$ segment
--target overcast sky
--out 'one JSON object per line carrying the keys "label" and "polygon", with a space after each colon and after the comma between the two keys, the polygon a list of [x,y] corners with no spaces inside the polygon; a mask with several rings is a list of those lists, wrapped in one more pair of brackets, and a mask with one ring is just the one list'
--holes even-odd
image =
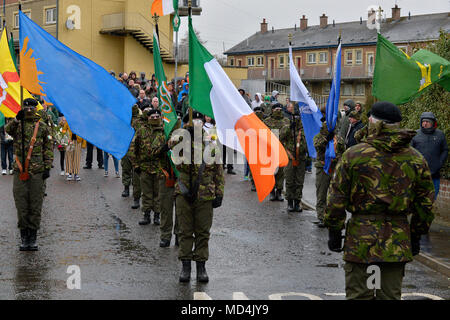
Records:
{"label": "overcast sky", "polygon": [[[214,54],[220,54],[234,46],[259,30],[262,19],[266,18],[270,30],[274,27],[275,29],[290,28],[295,25],[299,26],[301,16],[305,14],[308,19],[308,25],[319,25],[319,16],[324,13],[328,16],[328,20],[330,24],[334,20],[338,23],[360,20],[361,15],[365,21],[367,17],[367,9],[372,5],[380,5],[384,10],[387,18],[391,18],[391,9],[397,3],[401,9],[401,16],[407,16],[409,11],[413,15],[446,12],[450,12],[450,0],[326,0],[200,0],[200,4],[203,10],[201,16],[193,16],[193,22],[194,28],[199,31],[202,39],[207,41],[206,46],[209,51]],[[187,18],[182,18],[182,24],[179,35],[180,39],[185,36],[187,29]]]}

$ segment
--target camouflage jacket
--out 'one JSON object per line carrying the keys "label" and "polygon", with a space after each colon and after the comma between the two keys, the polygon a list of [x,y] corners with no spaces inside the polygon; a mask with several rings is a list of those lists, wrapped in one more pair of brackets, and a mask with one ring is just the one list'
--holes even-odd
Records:
{"label": "camouflage jacket", "polygon": [[290,131],[290,123],[289,119],[288,119],[281,114],[282,115],[278,116],[273,115],[267,118],[263,121],[270,130],[275,131],[273,130],[278,130],[278,137],[283,146],[288,142]]}
{"label": "camouflage jacket", "polygon": [[[368,137],[366,143],[359,144],[348,149],[343,155],[337,166],[328,194],[326,213],[324,219],[325,225],[332,230],[343,230],[346,217],[346,210],[352,213],[352,218],[347,222],[344,250],[344,260],[359,263],[398,262],[407,262],[412,260],[410,233],[419,235],[427,233],[434,217],[432,210],[432,204],[434,197],[434,189],[428,165],[421,154],[408,145],[415,134],[413,130],[401,130],[383,125],[378,132],[371,133]],[[406,218],[407,214],[412,214],[411,226]]]}
{"label": "camouflage jacket", "polygon": [[[225,184],[223,168],[222,164],[213,163],[215,164],[206,164],[203,174],[200,180],[197,199],[204,201],[209,201],[213,200],[217,197],[224,197],[224,184]],[[179,176],[175,185],[175,196],[181,195],[179,180],[188,188],[190,188],[190,180],[192,185],[197,181],[199,170],[202,164],[194,164],[194,157],[195,153],[194,149],[200,147],[192,141],[191,162],[193,164],[180,164],[176,165],[176,168],[179,173]],[[205,150],[205,142],[202,142],[202,155]],[[214,147],[210,150],[214,152]],[[213,153],[211,153],[212,157]]]}
{"label": "camouflage jacket", "polygon": [[[28,172],[32,175],[41,173],[45,170],[50,170],[52,165],[54,154],[53,156],[52,143],[49,137],[51,134],[50,129],[46,123],[42,121],[39,115],[35,115],[33,119],[28,120],[24,120],[24,132],[25,152],[24,159],[26,159],[29,150],[31,139],[32,139],[36,123],[40,121],[39,129],[31,156]],[[16,155],[24,168],[25,165],[22,156],[22,126],[20,121],[13,120],[5,128],[6,132],[14,138],[14,151]],[[13,167],[16,172],[20,172],[16,162]]]}
{"label": "camouflage jacket", "polygon": [[354,135],[355,140],[359,143],[364,142],[368,135],[369,129],[368,131],[368,126],[366,123],[366,125],[356,132]]}
{"label": "camouflage jacket", "polygon": [[[315,164],[315,167],[319,169],[323,169],[325,164],[325,158],[326,148],[328,143],[327,142],[328,128],[326,122],[324,122],[320,131],[314,138],[314,146],[316,150],[317,156]],[[338,162],[345,150],[345,145],[343,140],[340,136],[336,135],[338,143],[336,147],[336,158],[332,160],[330,168],[330,174],[333,173]]]}
{"label": "camouflage jacket", "polygon": [[[289,131],[287,134],[286,140],[283,145],[288,154],[290,160],[294,159],[301,161],[306,160],[307,148],[306,137],[305,139],[303,127],[300,115],[295,115],[294,119],[291,114],[290,116],[285,118],[289,121]],[[300,144],[297,146],[298,139],[300,139]],[[295,127],[293,124],[295,121]]]}
{"label": "camouflage jacket", "polygon": [[162,125],[160,126],[152,126],[147,122],[143,122],[138,127],[135,135],[134,144],[134,151],[131,155],[130,159],[134,167],[139,167],[141,171],[150,174],[157,174],[161,176],[162,174],[160,167],[160,161],[163,156],[162,149],[165,144],[165,137]]}
{"label": "camouflage jacket", "polygon": [[131,162],[131,159],[134,159],[133,154],[135,149],[134,144],[137,132],[138,132],[138,128],[147,120],[140,115],[135,115],[133,114],[131,122],[132,127],[135,129],[135,135],[134,135],[129,147],[128,151],[126,155],[130,160]]}

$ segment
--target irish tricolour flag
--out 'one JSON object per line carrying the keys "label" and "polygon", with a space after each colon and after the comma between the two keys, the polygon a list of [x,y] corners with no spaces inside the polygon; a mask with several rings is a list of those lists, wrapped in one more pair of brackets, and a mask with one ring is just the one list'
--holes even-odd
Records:
{"label": "irish tricolour flag", "polygon": [[288,163],[288,157],[284,148],[275,135],[256,115],[241,96],[222,68],[216,60],[203,46],[198,40],[192,26],[192,19],[189,17],[189,60],[190,86],[189,103],[192,108],[206,115],[215,119],[219,141],[228,147],[245,154],[250,167],[257,191],[259,200],[262,201],[269,195],[275,184],[274,174],[278,167],[285,167]]}
{"label": "irish tricolour flag", "polygon": [[174,13],[176,7],[177,9],[178,5],[178,4],[177,0],[154,0],[152,4],[151,11],[151,15],[153,16],[154,15],[163,16]]}

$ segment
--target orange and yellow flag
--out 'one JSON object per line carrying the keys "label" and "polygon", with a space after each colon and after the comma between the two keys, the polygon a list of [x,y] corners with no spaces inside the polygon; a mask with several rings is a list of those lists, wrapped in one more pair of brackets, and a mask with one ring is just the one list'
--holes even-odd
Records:
{"label": "orange and yellow flag", "polygon": [[[0,111],[5,117],[10,118],[15,117],[17,113],[21,108],[20,103],[20,79],[11,56],[7,38],[6,29],[4,29],[0,40]],[[23,91],[24,95],[24,99],[33,97],[25,88]],[[39,103],[37,110],[42,109],[42,107]]]}

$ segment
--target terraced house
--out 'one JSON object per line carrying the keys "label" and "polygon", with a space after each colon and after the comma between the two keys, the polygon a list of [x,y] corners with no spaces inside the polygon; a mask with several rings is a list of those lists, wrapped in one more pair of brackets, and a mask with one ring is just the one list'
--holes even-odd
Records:
{"label": "terraced house", "polygon": [[[373,11],[368,13],[368,19],[342,23],[331,22],[324,13],[320,18],[320,25],[309,26],[307,17],[303,15],[300,21],[299,27],[275,30],[272,26],[271,31],[265,18],[261,23],[261,30],[225,52],[229,66],[248,67],[247,89],[251,91],[252,84],[263,84],[266,92],[270,92],[275,89],[283,93],[289,92],[289,63],[288,59],[289,35],[292,37],[293,57],[295,65],[303,81],[315,98],[324,101],[329,93],[332,77],[339,33],[342,37],[342,71],[341,100],[352,98],[364,103],[370,94],[376,57],[377,30],[368,28],[367,20],[377,13]],[[434,14],[401,16],[401,9],[396,5],[392,10],[392,17],[382,19],[381,28],[381,34],[409,55],[413,54],[414,50],[438,39],[440,30],[450,32],[450,16],[449,12]]]}

